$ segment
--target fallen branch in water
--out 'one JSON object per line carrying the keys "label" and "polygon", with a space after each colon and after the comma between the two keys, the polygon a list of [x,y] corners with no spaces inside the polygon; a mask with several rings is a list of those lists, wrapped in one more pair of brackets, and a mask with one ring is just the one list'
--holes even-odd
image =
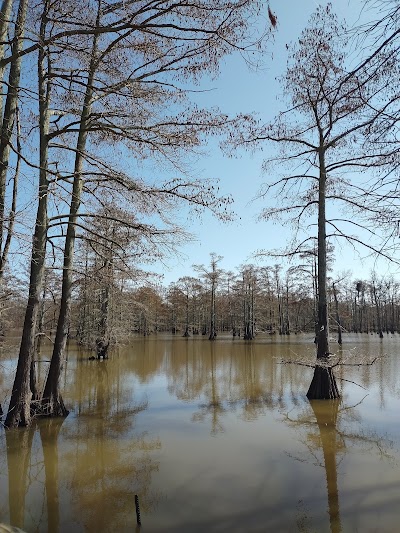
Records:
{"label": "fallen branch in water", "polygon": [[332,367],[339,366],[370,366],[374,364],[378,358],[382,358],[380,357],[375,357],[372,361],[368,362],[350,363],[343,362],[339,362],[332,366]]}
{"label": "fallen branch in water", "polygon": [[296,364],[302,366],[306,366],[312,368],[313,368],[317,365],[314,363],[315,364],[306,363],[302,361],[293,361],[283,360],[278,363],[280,364]]}
{"label": "fallen branch in water", "polygon": [[342,378],[340,378],[341,381],[345,381],[353,384],[358,386],[364,390],[368,390],[366,388],[359,384],[353,381]]}
{"label": "fallen branch in water", "polygon": [[[279,364],[294,364],[311,368],[315,368],[317,366],[330,369],[339,366],[372,366],[377,360],[382,359],[385,355],[374,357],[371,361],[366,360],[362,360],[354,363],[348,362],[347,363],[348,359],[344,360],[343,361],[343,357],[335,354],[332,354],[325,358],[316,359],[315,362],[311,362],[304,360],[283,360],[279,361]],[[337,361],[336,358],[340,358]]]}

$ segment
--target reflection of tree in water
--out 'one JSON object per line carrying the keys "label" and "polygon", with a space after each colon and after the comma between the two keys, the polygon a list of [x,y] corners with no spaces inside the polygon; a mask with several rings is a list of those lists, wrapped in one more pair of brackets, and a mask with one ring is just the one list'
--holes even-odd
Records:
{"label": "reflection of tree in water", "polygon": [[[77,417],[65,423],[64,419],[42,419],[29,429],[18,429],[5,432],[8,468],[10,523],[29,531],[50,531],[55,533],[65,526],[71,530],[84,528],[89,531],[135,530],[136,519],[134,495],[138,493],[142,514],[156,505],[158,496],[150,491],[151,475],[159,466],[152,458],[152,452],[161,448],[158,439],[149,440],[145,434],[137,434],[134,429],[136,415],[147,407],[147,402],[135,402],[129,387],[119,375],[117,360],[115,364],[78,362],[73,391],[75,396]],[[60,509],[70,506],[70,500],[77,510],[60,524]],[[63,489],[60,494],[60,479]],[[1,515],[7,516],[7,511]]]}
{"label": "reflection of tree in water", "polygon": [[175,395],[180,400],[189,401],[199,397],[203,389],[204,385],[208,380],[209,370],[209,366],[203,357],[203,351],[205,344],[191,338],[186,338],[182,339],[176,339],[174,344],[173,357],[170,358],[168,368],[168,392]]}
{"label": "reflection of tree in water", "polygon": [[40,421],[39,428],[43,451],[43,457],[45,469],[45,486],[47,510],[48,531],[57,532],[59,528],[59,468],[58,459],[59,455],[58,450],[58,439],[61,426],[64,422],[64,418],[48,418]]}
{"label": "reflection of tree in water", "polygon": [[[7,452],[9,498],[9,521],[11,525],[32,531],[35,523],[37,530],[44,529],[46,522],[45,507],[47,511],[47,530],[54,532],[59,531],[59,501],[58,478],[58,457],[57,444],[59,431],[65,419],[61,418],[40,420],[34,425],[26,429],[21,428],[9,430],[5,432]],[[38,506],[37,501],[32,505],[29,495],[43,493],[42,506]],[[34,438],[38,433],[40,441]],[[40,454],[40,442],[43,455]]]}
{"label": "reflection of tree in water", "polygon": [[7,454],[8,472],[9,494],[9,505],[10,521],[11,525],[22,528],[24,527],[25,513],[25,499],[28,486],[29,470],[33,437],[35,432],[33,428],[27,429],[13,429],[5,432]]}
{"label": "reflection of tree in water", "polygon": [[158,497],[149,490],[152,473],[158,470],[158,464],[151,460],[150,452],[160,448],[160,441],[148,441],[145,435],[125,438],[117,444],[111,440],[102,437],[100,427],[98,427],[96,436],[87,439],[84,446],[77,445],[75,450],[68,453],[65,459],[74,463],[74,469],[71,475],[70,489],[73,496],[73,504],[76,509],[75,513],[88,531],[108,531],[133,529],[136,521],[134,499],[136,493],[139,497],[142,512],[150,511],[156,504]]}
{"label": "reflection of tree in water", "polygon": [[[385,450],[389,442],[375,434],[368,434],[362,431],[358,432],[351,432],[346,430],[346,424],[350,422],[352,428],[356,422],[362,421],[354,406],[340,408],[340,400],[314,400],[309,402],[310,409],[307,409],[305,413],[296,419],[292,419],[286,414],[286,421],[292,426],[307,430],[306,438],[300,440],[308,449],[307,456],[311,455],[313,459],[313,464],[325,468],[329,519],[331,533],[340,533],[342,529],[340,511],[337,469],[350,445],[357,445],[370,448],[375,446],[381,456],[390,457]],[[299,530],[305,531],[304,524],[308,518],[304,511],[298,521]],[[307,457],[293,457],[301,461],[307,461]],[[322,450],[322,458],[318,455]]]}
{"label": "reflection of tree in water", "polygon": [[341,451],[345,445],[345,440],[336,430],[339,407],[339,400],[327,401],[328,405],[320,401],[316,400],[309,402],[314,413],[319,431],[319,445],[322,449],[323,454],[327,485],[329,515],[331,532],[334,533],[340,533],[342,529],[341,527],[337,477],[336,453]]}
{"label": "reflection of tree in water", "polygon": [[174,346],[173,357],[166,358],[166,369],[169,382],[168,391],[179,399],[185,401],[191,401],[203,395],[206,401],[200,405],[200,410],[194,414],[193,420],[201,423],[211,416],[211,433],[216,434],[223,430],[222,418],[230,411],[238,411],[245,420],[253,420],[262,415],[268,410],[276,408],[285,409],[289,398],[296,405],[299,401],[299,381],[302,377],[302,372],[293,367],[281,366],[274,363],[273,353],[270,344],[266,355],[264,347],[245,342],[224,342],[216,345],[190,339],[180,339]]}
{"label": "reflection of tree in water", "polygon": [[[158,464],[152,460],[151,453],[161,447],[159,440],[148,440],[145,434],[138,435],[133,432],[136,415],[147,408],[147,403],[119,402],[124,396],[121,382],[117,388],[111,381],[108,371],[108,360],[92,367],[93,379],[89,385],[89,400],[78,401],[80,415],[65,437],[72,443],[70,449],[63,459],[66,469],[70,470],[70,487],[76,512],[88,531],[105,531],[133,529],[136,522],[134,499],[136,493],[139,497],[141,509],[144,513],[155,506],[159,496],[149,491],[152,473],[158,470]],[[116,399],[115,390],[119,388],[120,397]]]}
{"label": "reflection of tree in water", "polygon": [[254,352],[254,348],[252,344],[246,344],[243,348],[243,356],[238,362],[238,366],[236,378],[231,389],[230,405],[232,409],[242,408],[243,412],[243,416],[245,420],[254,420],[265,413],[266,409],[270,409],[276,406],[284,407],[283,398],[282,382],[278,380],[273,372],[269,373],[267,379],[264,372],[260,372],[260,367]]}
{"label": "reflection of tree in water", "polygon": [[245,344],[241,356],[237,361],[236,371],[230,387],[230,395],[229,404],[232,410],[241,410],[244,420],[254,420],[263,415],[269,410],[277,408],[286,409],[289,396],[294,405],[299,402],[298,392],[299,388],[296,375],[296,371],[292,373],[292,368],[283,368],[279,365],[274,364],[273,359],[258,355],[253,344]]}
{"label": "reflection of tree in water", "polygon": [[169,349],[172,339],[159,339],[155,337],[135,338],[127,347],[117,347],[114,351],[118,351],[120,358],[139,379],[141,383],[146,383],[159,374],[164,362],[165,351]]}
{"label": "reflection of tree in water", "polygon": [[211,434],[215,435],[220,432],[224,431],[220,418],[226,411],[220,398],[219,387],[219,382],[217,372],[215,349],[215,343],[209,343],[210,357],[210,368],[207,385],[204,393],[207,401],[200,405],[200,411],[193,414],[192,420],[196,422],[202,422],[206,419],[208,415],[211,415]]}

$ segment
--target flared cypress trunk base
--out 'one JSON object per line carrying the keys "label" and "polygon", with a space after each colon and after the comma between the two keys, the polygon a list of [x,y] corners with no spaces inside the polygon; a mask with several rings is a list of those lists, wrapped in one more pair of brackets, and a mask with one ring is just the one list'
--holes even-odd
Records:
{"label": "flared cypress trunk base", "polygon": [[65,406],[61,394],[57,397],[52,395],[49,397],[43,397],[40,403],[35,403],[34,411],[36,415],[43,417],[61,417],[66,418],[69,413]]}
{"label": "flared cypress trunk base", "polygon": [[318,364],[315,366],[313,378],[307,393],[307,398],[311,400],[336,399],[340,398],[339,392],[333,372],[331,367],[319,366]]}
{"label": "flared cypress trunk base", "polygon": [[23,394],[19,391],[16,392],[16,400],[12,395],[4,425],[7,428],[30,427],[32,421],[30,405],[31,401],[30,389],[29,392],[25,394]]}

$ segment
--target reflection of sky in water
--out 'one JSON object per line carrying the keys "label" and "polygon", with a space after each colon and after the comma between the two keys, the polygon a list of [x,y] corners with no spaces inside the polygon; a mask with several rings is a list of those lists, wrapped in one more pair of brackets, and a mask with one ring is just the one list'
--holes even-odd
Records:
{"label": "reflection of sky in water", "polygon": [[[6,451],[5,432],[0,433],[0,520],[10,521],[8,466],[26,455],[28,459],[25,473],[20,469],[11,484],[15,496],[25,503],[23,526],[28,530],[47,531],[48,516],[59,524],[59,531],[108,531],[116,526],[124,532],[135,528],[134,495],[139,493],[144,531],[279,531],[396,531],[398,523],[398,497],[400,486],[400,431],[398,420],[400,401],[399,336],[385,338],[383,344],[376,337],[356,335],[346,339],[344,358],[357,340],[356,355],[369,358],[387,353],[386,357],[370,367],[349,366],[336,369],[337,382],[343,398],[332,424],[327,413],[318,418],[305,397],[313,370],[293,364],[278,364],[283,359],[308,357],[313,348],[309,337],[293,336],[289,339],[258,338],[253,343],[219,338],[214,344],[204,339],[161,338],[137,339],[105,363],[88,362],[83,354],[72,350],[62,378],[65,389],[64,399],[72,412],[55,433],[45,428],[33,434],[30,450],[20,448],[18,456]],[[55,497],[47,499],[46,485]],[[3,396],[5,384],[0,382],[0,391]],[[328,500],[327,473],[330,496]]]}

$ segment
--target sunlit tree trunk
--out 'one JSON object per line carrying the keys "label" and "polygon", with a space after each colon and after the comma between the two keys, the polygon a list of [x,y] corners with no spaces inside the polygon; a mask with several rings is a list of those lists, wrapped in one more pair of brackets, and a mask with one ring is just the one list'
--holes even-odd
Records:
{"label": "sunlit tree trunk", "polygon": [[326,180],[325,157],[324,149],[321,146],[319,154],[319,165],[320,163],[319,176],[318,207],[318,325],[317,348],[317,358],[325,358],[329,353],[329,338],[328,317],[327,294],[327,254],[326,231]]}
{"label": "sunlit tree trunk", "polygon": [[285,307],[286,314],[285,319],[285,333],[286,335],[290,335],[290,329],[291,325],[290,322],[289,301],[289,280],[287,277],[286,286]]}
{"label": "sunlit tree trunk", "polygon": [[377,329],[377,333],[378,333],[380,338],[383,338],[382,324],[380,308],[379,302],[376,289],[375,282],[373,282],[372,290],[373,292],[374,303],[376,310]]}
{"label": "sunlit tree trunk", "polygon": [[[13,182],[12,191],[11,206],[8,219],[7,229],[3,238],[5,237],[3,248],[2,247],[0,258],[0,286],[4,277],[4,273],[12,240],[14,233],[14,227],[16,218],[17,206],[17,198],[21,160],[21,147],[20,124],[18,108],[17,106],[16,113],[16,134],[17,158],[16,166],[12,180]],[[5,229],[3,226],[3,232]]]}
{"label": "sunlit tree trunk", "polygon": [[183,335],[184,337],[188,337],[190,336],[189,329],[189,294],[188,289],[185,296],[185,307],[186,311],[185,316],[185,330]]}
{"label": "sunlit tree trunk", "polygon": [[[0,253],[0,285],[4,275],[4,266],[6,262],[9,248],[4,246],[5,214],[6,184],[7,173],[9,167],[10,143],[13,132],[16,119],[19,87],[20,83],[22,59],[19,55],[23,47],[23,41],[28,3],[28,0],[20,0],[16,19],[14,35],[11,48],[11,54],[16,57],[11,61],[10,67],[7,91],[2,120],[0,139]],[[0,19],[0,42],[6,41],[7,29],[11,11],[11,2],[7,1],[3,2]],[[4,68],[0,68],[0,81],[3,81],[4,72]],[[11,239],[10,226],[8,229],[8,239]],[[3,56],[4,45],[2,47],[0,56]]]}
{"label": "sunlit tree trunk", "polygon": [[[48,221],[47,207],[48,203],[48,179],[47,175],[49,116],[50,87],[44,62],[49,61],[43,45],[39,49],[38,68],[39,118],[40,144],[39,156],[40,164],[39,176],[38,207],[33,240],[28,301],[26,309],[16,374],[13,386],[6,422],[6,427],[27,426],[31,421],[31,399],[30,378],[31,364],[34,352],[37,327],[37,321],[45,267],[46,244]],[[46,22],[47,2],[44,7],[40,30],[40,37],[42,44],[44,41]]]}
{"label": "sunlit tree trunk", "polygon": [[243,322],[244,330],[244,339],[248,340],[252,340],[254,337],[254,299],[255,281],[253,272],[251,268],[243,272],[243,301],[244,323]]}
{"label": "sunlit tree trunk", "polygon": [[[66,416],[68,412],[64,405],[60,391],[60,377],[68,333],[73,281],[73,269],[76,227],[81,200],[83,181],[82,174],[85,149],[88,135],[88,121],[90,116],[93,99],[93,84],[97,63],[98,34],[94,33],[90,63],[83,106],[80,120],[80,124],[76,150],[74,174],[69,217],[65,242],[63,266],[62,289],[60,309],[51,363],[42,398],[42,409],[47,416]],[[99,25],[101,9],[99,3],[96,27]]]}
{"label": "sunlit tree trunk", "polygon": [[209,340],[215,340],[217,335],[216,330],[216,293],[215,295],[216,287],[216,281],[213,276],[211,283],[211,299],[210,322],[210,329]]}
{"label": "sunlit tree trunk", "polygon": [[[96,351],[98,359],[107,359],[111,341],[110,322],[110,317],[111,289],[113,285],[112,249],[110,247],[106,252],[110,256],[105,260],[104,269],[106,273],[105,281],[103,283],[104,285],[101,290],[100,317],[98,328],[98,336],[96,340]],[[145,322],[144,329],[144,334],[147,335],[147,326]]]}
{"label": "sunlit tree trunk", "polygon": [[275,265],[274,272],[275,277],[276,297],[278,305],[278,313],[279,331],[279,335],[283,335],[283,321],[284,323],[283,315],[282,300],[281,289],[281,285],[280,281],[279,274],[280,267],[277,265]]}
{"label": "sunlit tree trunk", "polygon": [[[10,23],[11,13],[13,2],[13,0],[3,0],[1,7],[0,14],[0,59],[3,59],[5,54],[4,55],[5,44],[7,41],[7,36]],[[5,65],[0,65],[0,82],[3,82],[4,75],[5,69]],[[0,93],[0,107],[1,113],[3,110],[3,90]]]}
{"label": "sunlit tree trunk", "polygon": [[[319,153],[319,180],[318,203],[318,309],[317,357],[313,378],[307,393],[308,399],[334,399],[340,397],[333,371],[326,363],[329,356],[329,332],[327,294],[327,255],[326,232],[326,178],[325,155],[324,147],[320,146]],[[318,363],[321,361],[322,365]]]}
{"label": "sunlit tree trunk", "polygon": [[335,284],[334,282],[332,286],[335,305],[336,319],[338,330],[338,344],[342,346],[342,328],[339,311],[339,306],[336,288]]}

